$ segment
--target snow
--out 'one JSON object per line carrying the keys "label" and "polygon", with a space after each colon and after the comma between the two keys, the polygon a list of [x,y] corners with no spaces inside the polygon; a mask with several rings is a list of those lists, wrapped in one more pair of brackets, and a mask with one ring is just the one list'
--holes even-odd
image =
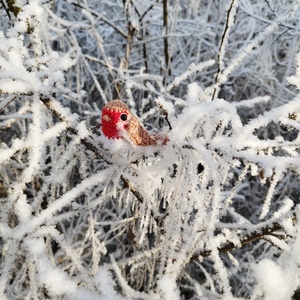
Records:
{"label": "snow", "polygon": [[162,299],[169,300],[175,300],[180,299],[180,295],[179,292],[175,279],[170,276],[166,275],[165,275],[158,281],[157,286]]}
{"label": "snow", "polygon": [[101,297],[104,299],[115,299],[117,300],[121,299],[125,299],[124,298],[117,294],[116,289],[115,283],[110,272],[107,267],[103,266],[99,270],[94,279],[95,283],[100,286],[103,293]]}
{"label": "snow", "polygon": [[76,289],[76,284],[69,278],[68,278],[64,272],[53,267],[51,263],[45,255],[45,246],[44,242],[40,239],[31,240],[26,243],[27,248],[30,253],[36,260],[37,266],[36,264],[37,271],[39,275],[38,280],[44,284],[50,294],[55,297],[60,296],[58,295],[73,293]]}
{"label": "snow", "polygon": [[197,65],[193,63],[189,66],[187,70],[179,76],[174,78],[174,81],[167,87],[166,91],[170,91],[173,88],[177,86],[183,81],[193,74],[197,72],[199,72],[206,68],[213,65],[216,62],[213,60],[208,60],[208,61],[198,64]]}
{"label": "snow", "polygon": [[36,227],[45,223],[50,222],[51,224],[51,219],[53,216],[53,214],[62,209],[73,201],[75,197],[85,192],[86,189],[90,187],[98,184],[106,177],[110,176],[110,171],[102,172],[97,173],[82,181],[79,185],[72,189],[54,202],[46,209],[36,217],[33,218],[25,224],[20,225],[15,231],[15,236],[19,238],[26,234],[33,231]]}
{"label": "snow", "polygon": [[287,277],[285,273],[280,267],[280,266],[273,261],[269,259],[265,259],[260,261],[257,265],[253,266],[254,274],[258,283],[256,287],[256,293],[262,297],[267,300],[283,300],[290,299],[290,295],[291,283],[288,276]]}
{"label": "snow", "polygon": [[132,147],[132,145],[124,139],[109,139],[103,135],[101,135],[99,139],[99,141],[101,141],[106,149],[109,149],[111,153],[128,153],[128,152]]}

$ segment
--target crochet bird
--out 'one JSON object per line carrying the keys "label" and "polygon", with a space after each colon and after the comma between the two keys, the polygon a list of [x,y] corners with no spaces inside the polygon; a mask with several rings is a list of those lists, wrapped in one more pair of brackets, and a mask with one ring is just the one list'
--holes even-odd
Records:
{"label": "crochet bird", "polygon": [[139,121],[136,116],[131,113],[127,105],[123,102],[119,100],[112,100],[105,105],[102,110],[102,131],[105,137],[109,139],[125,139],[130,143],[136,145],[142,146],[161,145],[165,145],[169,139],[164,135],[152,134],[148,133]]}

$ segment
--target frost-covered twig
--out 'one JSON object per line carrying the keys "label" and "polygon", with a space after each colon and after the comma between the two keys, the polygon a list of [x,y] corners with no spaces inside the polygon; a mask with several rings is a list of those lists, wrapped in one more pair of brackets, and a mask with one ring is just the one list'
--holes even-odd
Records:
{"label": "frost-covered twig", "polygon": [[[228,242],[224,244],[218,248],[219,252],[224,253],[226,253],[234,250],[238,248],[242,247],[259,239],[266,239],[267,241],[268,236],[277,234],[276,233],[276,232],[281,231],[285,232],[285,228],[279,222],[275,222],[271,224],[261,228],[259,230],[255,230],[252,232],[248,232],[245,234],[240,233],[239,236],[239,244],[236,244],[232,242]],[[197,259],[200,257],[198,256],[206,257],[211,255],[211,251],[210,250],[206,250],[196,254],[191,257],[192,261],[193,259]],[[294,215],[292,217],[294,225],[297,221]]]}
{"label": "frost-covered twig", "polygon": [[122,175],[121,176],[121,180],[123,181],[124,185],[124,187],[129,189],[136,198],[140,203],[143,203],[144,201],[143,197],[137,189],[133,186],[131,182]]}
{"label": "frost-covered twig", "polygon": [[[98,148],[96,144],[93,140],[91,136],[87,136],[89,137],[83,137],[80,139],[82,144],[86,146],[87,149],[91,151],[98,157],[103,159],[106,163],[111,164],[108,160],[104,155],[103,153],[99,152],[99,145]],[[70,123],[53,105],[53,103],[50,98],[43,98],[41,97],[40,99],[51,112],[62,122],[66,122]],[[69,125],[66,129],[74,135],[80,136],[80,132],[75,128]]]}
{"label": "frost-covered twig", "polygon": [[294,17],[298,10],[300,5],[299,1],[297,1],[289,12],[274,21],[261,32],[242,50],[238,56],[234,58],[230,64],[226,67],[222,73],[222,75],[220,78],[220,84],[224,84],[228,78],[228,77],[240,64],[250,53],[253,49],[254,48],[279,27],[279,25],[288,20]]}

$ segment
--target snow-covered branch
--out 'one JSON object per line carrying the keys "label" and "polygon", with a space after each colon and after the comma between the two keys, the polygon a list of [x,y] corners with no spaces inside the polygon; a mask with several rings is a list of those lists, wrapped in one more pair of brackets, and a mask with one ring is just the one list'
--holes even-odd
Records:
{"label": "snow-covered branch", "polygon": [[[21,1],[1,1],[0,24],[0,298],[7,299],[218,299],[276,299],[296,299],[299,292],[299,253],[300,249],[299,196],[300,145],[299,141],[300,89],[299,18],[299,1],[187,1],[72,1],[60,0],[53,2]],[[102,106],[119,97],[150,133],[148,137],[164,137],[163,142],[139,147],[126,138],[114,139],[105,138],[100,121]]]}

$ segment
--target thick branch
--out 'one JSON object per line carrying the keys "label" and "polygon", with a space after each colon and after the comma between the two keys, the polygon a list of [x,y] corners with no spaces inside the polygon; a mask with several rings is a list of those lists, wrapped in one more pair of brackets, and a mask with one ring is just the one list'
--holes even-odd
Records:
{"label": "thick branch", "polygon": [[[238,248],[240,248],[256,240],[261,239],[267,239],[270,235],[274,236],[274,233],[278,231],[284,231],[284,229],[282,225],[276,222],[275,221],[271,227],[267,226],[261,228],[261,230],[257,231],[253,231],[252,233],[246,234],[240,238],[240,244],[238,245],[233,244],[235,243],[229,242],[218,248],[219,252],[224,253],[226,253]],[[196,254],[191,257],[191,261],[199,258],[199,256],[206,257],[210,256],[211,254],[211,250],[207,250]],[[293,220],[293,223],[297,221],[295,217],[296,216],[292,216]]]}

